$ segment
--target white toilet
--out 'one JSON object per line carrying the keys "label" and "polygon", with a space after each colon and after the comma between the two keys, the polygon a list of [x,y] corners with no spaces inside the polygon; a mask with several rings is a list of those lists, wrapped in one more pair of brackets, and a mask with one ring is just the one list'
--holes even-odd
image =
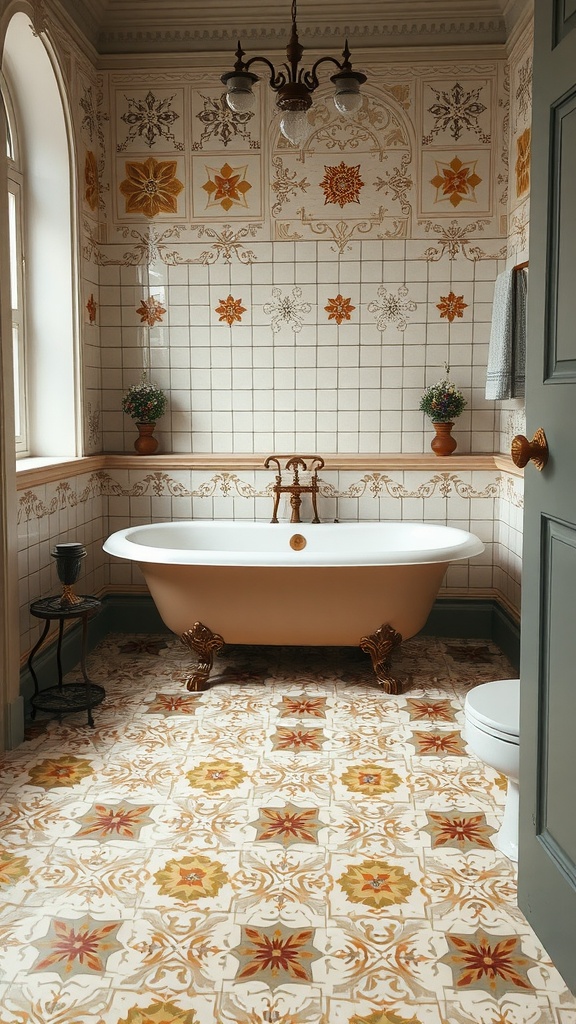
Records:
{"label": "white toilet", "polygon": [[520,679],[507,679],[488,682],[475,687],[468,693],[465,703],[465,724],[464,737],[472,752],[481,760],[508,778],[507,793],[504,816],[500,830],[492,838],[494,846],[511,859],[518,860],[519,739]]}

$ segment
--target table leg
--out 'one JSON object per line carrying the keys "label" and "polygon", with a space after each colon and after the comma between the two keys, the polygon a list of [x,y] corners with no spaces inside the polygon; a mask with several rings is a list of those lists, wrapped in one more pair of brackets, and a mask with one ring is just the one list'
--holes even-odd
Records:
{"label": "table leg", "polygon": [[86,671],[85,662],[86,662],[88,625],[88,616],[84,615],[82,618],[82,628],[81,657],[80,662],[82,675],[86,686],[86,695],[88,722],[89,726],[94,727],[94,722],[90,705],[90,681]]}
{"label": "table leg", "polygon": [[63,682],[63,674],[61,658],[61,651],[64,626],[64,621],[62,618],[59,623],[59,632],[58,637],[56,658],[57,660],[58,682],[58,686],[61,690]]}
{"label": "table leg", "polygon": [[[32,664],[34,657],[42,645],[45,639],[49,629],[50,621],[46,620],[42,634],[30,654],[28,660],[28,668],[33,679],[35,696],[39,695],[39,689],[37,677]],[[35,719],[36,709],[32,706],[31,715],[32,719]]]}

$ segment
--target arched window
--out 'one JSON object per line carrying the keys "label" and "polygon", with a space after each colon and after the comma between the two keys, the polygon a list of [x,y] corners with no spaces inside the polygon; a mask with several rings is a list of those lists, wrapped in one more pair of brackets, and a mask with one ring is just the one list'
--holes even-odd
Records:
{"label": "arched window", "polygon": [[28,453],[28,441],[26,355],[24,246],[24,222],[23,175],[13,106],[6,81],[1,77],[0,82],[7,129],[7,164],[10,271],[10,287],[14,376],[14,393],[16,452],[24,455]]}
{"label": "arched window", "polygon": [[47,457],[72,456],[79,454],[76,417],[76,397],[78,373],[76,307],[76,263],[74,255],[73,202],[74,163],[67,114],[56,61],[47,40],[33,33],[30,18],[20,10],[11,17],[5,36],[2,65],[3,79],[1,84],[9,129],[9,186],[12,296],[18,445],[19,454]]}

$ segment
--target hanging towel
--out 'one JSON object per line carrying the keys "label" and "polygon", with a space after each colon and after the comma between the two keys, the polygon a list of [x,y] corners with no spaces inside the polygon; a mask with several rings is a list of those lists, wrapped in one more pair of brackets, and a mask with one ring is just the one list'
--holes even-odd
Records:
{"label": "hanging towel", "polygon": [[525,370],[527,319],[527,303],[528,271],[523,268],[514,271],[513,320],[512,356],[511,397],[515,398],[524,397],[525,393]]}
{"label": "hanging towel", "polygon": [[512,393],[513,324],[514,290],[514,271],[510,269],[499,274],[495,283],[490,341],[489,346],[485,397],[490,400],[510,398]]}

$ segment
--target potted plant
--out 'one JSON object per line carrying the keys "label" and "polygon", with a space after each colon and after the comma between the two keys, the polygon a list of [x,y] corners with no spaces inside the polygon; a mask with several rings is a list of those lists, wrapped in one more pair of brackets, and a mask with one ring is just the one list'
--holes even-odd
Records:
{"label": "potted plant", "polygon": [[138,454],[153,454],[158,446],[158,441],[153,435],[156,422],[165,412],[167,401],[165,393],[158,387],[148,380],[146,371],[142,371],[140,382],[129,387],[122,399],[122,410],[135,421],[139,431],[139,436],[134,443],[134,447]]}
{"label": "potted plant", "polygon": [[[431,442],[431,449],[439,456],[449,455],[457,448],[457,443],[451,434],[455,419],[461,414],[467,403],[463,394],[447,376],[427,388],[422,395],[419,408],[429,417],[433,424],[436,432]],[[446,365],[446,374],[450,368]]]}

